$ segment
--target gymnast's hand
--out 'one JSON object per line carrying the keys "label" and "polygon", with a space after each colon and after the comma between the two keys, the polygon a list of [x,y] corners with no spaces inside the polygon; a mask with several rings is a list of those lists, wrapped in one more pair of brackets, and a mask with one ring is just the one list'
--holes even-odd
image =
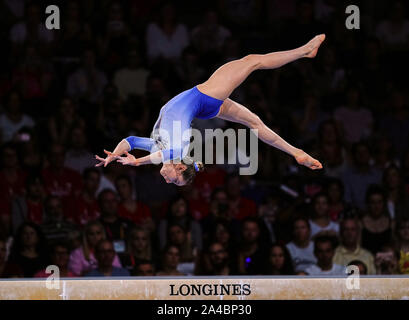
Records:
{"label": "gymnast's hand", "polygon": [[125,152],[126,156],[124,157],[120,157],[116,160],[119,162],[123,164],[124,165],[129,165],[138,166],[138,162],[136,158],[131,154],[129,154],[126,150]]}
{"label": "gymnast's hand", "polygon": [[97,155],[95,155],[95,158],[101,162],[99,163],[98,163],[94,166],[98,167],[104,165],[105,168],[110,162],[111,162],[121,157],[117,155],[115,155],[111,152],[106,150],[103,151],[107,154],[107,157],[105,159],[100,157]]}
{"label": "gymnast's hand", "polygon": [[303,165],[313,170],[320,169],[324,168],[323,167],[321,163],[317,160],[312,157],[302,150],[301,150],[296,154],[294,156],[298,164]]}

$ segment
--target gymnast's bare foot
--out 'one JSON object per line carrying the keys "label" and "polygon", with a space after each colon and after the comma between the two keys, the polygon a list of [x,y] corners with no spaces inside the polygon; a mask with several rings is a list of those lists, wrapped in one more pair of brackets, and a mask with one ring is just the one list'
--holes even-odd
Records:
{"label": "gymnast's bare foot", "polygon": [[317,160],[313,158],[302,150],[301,150],[296,154],[294,156],[298,164],[303,165],[313,170],[320,169],[324,168],[323,167],[321,163]]}
{"label": "gymnast's bare foot", "polygon": [[304,47],[306,51],[306,54],[303,56],[310,58],[314,58],[317,54],[319,48],[322,43],[325,39],[325,34],[321,34],[316,36],[305,45]]}

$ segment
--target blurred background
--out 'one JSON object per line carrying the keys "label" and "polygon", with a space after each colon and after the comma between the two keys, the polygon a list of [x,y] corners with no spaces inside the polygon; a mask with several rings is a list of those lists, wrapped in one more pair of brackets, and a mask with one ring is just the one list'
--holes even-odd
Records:
{"label": "blurred background", "polygon": [[[163,2],[158,0],[92,1],[52,1],[61,11],[61,30],[48,30],[45,26],[47,1],[0,0],[0,164],[0,277],[47,277],[47,265],[58,265],[61,276],[244,275],[345,275],[347,265],[356,265],[362,274],[409,274],[409,151],[408,75],[409,27],[407,2],[402,1],[354,1],[360,10],[360,30],[348,30],[345,26],[347,1],[329,0],[231,0]],[[239,176],[237,165],[206,165],[206,170],[198,175],[193,185],[182,187],[167,184],[160,175],[158,166],[129,167],[114,162],[105,168],[95,168],[95,153],[103,157],[103,148],[112,151],[120,140],[130,135],[149,136],[160,109],[173,96],[204,81],[222,64],[251,53],[265,53],[299,47],[321,32],[328,35],[316,58],[300,60],[275,70],[254,72],[233,94],[232,98],[258,114],[265,123],[289,142],[311,154],[323,163],[324,170],[312,171],[298,166],[290,156],[259,142],[258,173],[252,176]],[[194,121],[193,128],[242,128],[218,119]]]}

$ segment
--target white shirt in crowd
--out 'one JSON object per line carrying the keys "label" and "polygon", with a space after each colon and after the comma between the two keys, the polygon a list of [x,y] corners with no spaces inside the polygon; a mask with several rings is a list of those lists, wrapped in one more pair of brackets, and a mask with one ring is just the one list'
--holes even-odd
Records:
{"label": "white shirt in crowd", "polygon": [[188,32],[186,28],[183,24],[179,24],[176,28],[173,34],[170,36],[164,33],[162,29],[155,23],[150,23],[147,28],[146,38],[147,44],[147,54],[150,59],[154,59],[160,56],[169,59],[174,58],[178,58],[181,56],[182,52],[189,44],[189,36]]}
{"label": "white shirt in crowd", "polygon": [[331,221],[330,222],[326,227],[322,227],[310,220],[311,238],[323,231],[335,231],[338,235],[339,231],[339,224],[335,222]]}
{"label": "white shirt in crowd", "polygon": [[305,271],[308,275],[312,275],[316,276],[323,275],[344,276],[348,275],[346,273],[346,268],[343,266],[337,264],[333,264],[332,268],[330,270],[326,271],[322,271],[320,267],[315,264],[305,270]]}
{"label": "white shirt in crowd", "polygon": [[291,256],[295,272],[305,271],[307,268],[311,266],[316,264],[317,260],[314,254],[314,242],[310,241],[309,245],[305,248],[301,248],[295,245],[294,241],[289,243],[286,246]]}
{"label": "white shirt in crowd", "polygon": [[11,121],[5,114],[1,114],[3,115],[0,115],[0,128],[2,140],[3,142],[7,142],[11,140],[14,136],[21,128],[25,126],[29,127],[33,127],[35,123],[34,122],[31,117],[28,116],[23,114],[20,121],[16,123],[16,122]]}

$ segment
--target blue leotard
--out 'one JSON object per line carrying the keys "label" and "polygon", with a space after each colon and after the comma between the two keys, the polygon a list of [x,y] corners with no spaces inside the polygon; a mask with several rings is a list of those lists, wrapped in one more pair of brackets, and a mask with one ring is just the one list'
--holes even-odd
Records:
{"label": "blue leotard", "polygon": [[152,152],[161,150],[162,156],[162,161],[165,162],[175,159],[182,159],[187,155],[191,135],[190,131],[191,127],[191,123],[194,118],[207,119],[215,117],[219,111],[223,101],[204,94],[195,87],[179,94],[173,98],[162,107],[158,118],[155,124],[150,138],[146,138],[130,136],[125,139],[129,144],[131,149],[140,149]]}

